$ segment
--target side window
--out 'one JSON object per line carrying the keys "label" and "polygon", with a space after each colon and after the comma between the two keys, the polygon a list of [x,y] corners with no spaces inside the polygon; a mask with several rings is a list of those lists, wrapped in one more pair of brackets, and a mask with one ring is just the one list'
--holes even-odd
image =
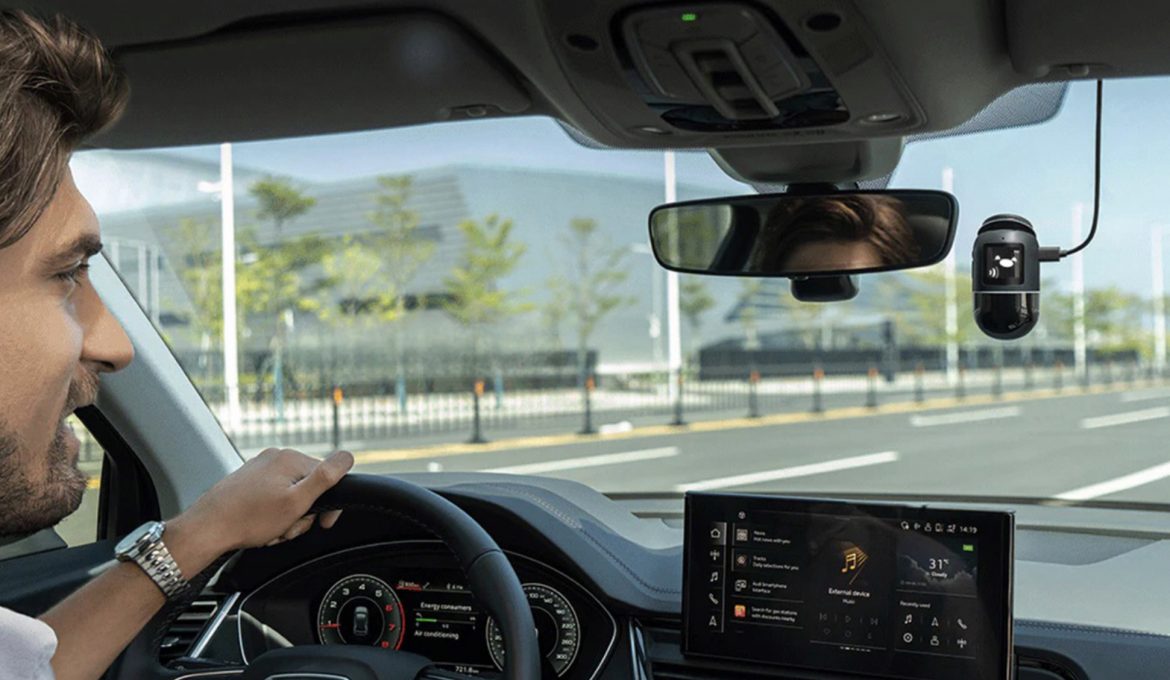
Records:
{"label": "side window", "polygon": [[78,508],[55,527],[57,533],[66,544],[71,547],[92,543],[96,540],[98,529],[97,523],[100,494],[100,485],[105,457],[103,450],[86,428],[76,416],[70,416],[68,422],[81,442],[77,466],[87,477],[87,485]]}

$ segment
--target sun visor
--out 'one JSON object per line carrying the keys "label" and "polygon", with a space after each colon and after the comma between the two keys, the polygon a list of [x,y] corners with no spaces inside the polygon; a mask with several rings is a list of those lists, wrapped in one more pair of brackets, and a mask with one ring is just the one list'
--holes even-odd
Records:
{"label": "sun visor", "polygon": [[132,93],[126,116],[111,130],[94,141],[95,145],[125,148],[199,144],[342,132],[465,118],[487,117],[532,112],[533,102],[507,64],[462,27],[439,14],[411,13],[367,19],[240,29],[182,42],[125,48],[114,54],[129,76]]}

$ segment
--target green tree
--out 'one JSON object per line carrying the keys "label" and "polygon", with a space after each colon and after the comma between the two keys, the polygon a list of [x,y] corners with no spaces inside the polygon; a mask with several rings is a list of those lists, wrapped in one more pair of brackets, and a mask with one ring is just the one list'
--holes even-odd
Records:
{"label": "green tree", "polygon": [[[222,341],[223,326],[222,265],[218,225],[206,220],[182,218],[177,225],[166,231],[172,254],[180,264],[177,272],[191,306],[193,316],[190,328],[202,348],[207,349],[213,346],[213,338]],[[208,371],[202,377],[206,384],[214,382],[214,376]],[[209,362],[203,365],[210,368]]]}
{"label": "green tree", "polygon": [[700,335],[704,314],[715,306],[715,298],[710,294],[705,281],[695,276],[681,275],[679,286],[679,311],[688,322],[692,354],[700,347]]}
{"label": "green tree", "polygon": [[250,260],[237,270],[237,291],[242,307],[249,313],[273,319],[275,324],[270,343],[275,402],[278,419],[283,415],[284,375],[283,356],[288,333],[294,324],[296,312],[320,311],[320,299],[313,296],[327,282],[321,277],[312,279],[307,273],[321,263],[329,248],[324,239],[311,235],[282,240],[283,230],[286,223],[308,212],[316,203],[315,199],[302,193],[287,180],[269,177],[252,183],[248,191],[258,202],[255,218],[272,222],[276,236],[276,243],[263,244],[253,229],[242,230],[239,240],[242,252],[247,253]]}
{"label": "green tree", "polygon": [[435,253],[435,243],[424,234],[420,227],[419,213],[407,207],[413,188],[413,179],[410,175],[394,176],[378,176],[379,191],[375,197],[375,210],[367,215],[367,220],[377,228],[371,234],[372,243],[381,257],[383,289],[379,295],[379,317],[390,325],[396,364],[396,390],[400,405],[405,406],[405,372],[403,356],[402,328],[410,308],[408,304],[409,289],[419,270]]}
{"label": "green tree", "polygon": [[599,234],[596,220],[589,218],[575,218],[570,220],[567,232],[560,237],[566,251],[573,254],[571,261],[565,263],[564,274],[551,277],[547,283],[552,294],[548,304],[564,310],[564,315],[573,325],[580,383],[583,387],[586,383],[588,342],[602,320],[608,315],[621,307],[633,304],[634,300],[620,290],[628,279],[627,248],[613,247]]}
{"label": "green tree", "polygon": [[289,181],[282,178],[268,177],[251,183],[247,192],[258,202],[256,217],[261,220],[273,222],[278,239],[282,234],[284,225],[289,221],[304,214],[316,205],[316,199],[301,192]]}
{"label": "green tree", "polygon": [[[1148,352],[1150,348],[1146,332],[1142,325],[1149,302],[1139,295],[1127,292],[1115,286],[1086,290],[1084,296],[1084,317],[1087,342],[1090,347],[1107,352],[1133,350]],[[1048,328],[1059,337],[1072,341],[1074,335],[1074,294],[1065,292],[1060,292],[1046,297],[1041,319],[1048,317]]]}
{"label": "green tree", "polygon": [[485,331],[489,326],[531,309],[532,305],[517,299],[519,293],[499,288],[500,280],[513,271],[526,251],[526,245],[512,241],[513,220],[492,213],[482,220],[466,219],[457,226],[465,241],[459,261],[444,281],[445,297],[441,304],[442,308],[471,335],[472,349],[472,371],[479,374]]}
{"label": "green tree", "polygon": [[[933,267],[874,277],[879,305],[894,321],[899,342],[910,345],[925,346],[944,346],[948,341],[946,326],[946,275],[942,264]],[[969,272],[959,270],[955,274],[956,288],[957,330],[955,341],[961,345],[971,343],[980,336],[974,322]]]}
{"label": "green tree", "polygon": [[740,280],[740,289],[737,299],[738,319],[744,334],[744,348],[750,352],[760,349],[760,342],[758,332],[758,309],[754,301],[762,289],[763,282],[758,279],[745,278]]}

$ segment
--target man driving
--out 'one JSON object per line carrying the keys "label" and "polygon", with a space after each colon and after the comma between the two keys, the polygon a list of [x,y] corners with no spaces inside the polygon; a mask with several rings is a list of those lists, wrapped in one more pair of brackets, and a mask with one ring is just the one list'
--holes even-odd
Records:
{"label": "man driving", "polygon": [[[0,540],[10,540],[51,527],[78,508],[88,480],[78,468],[79,442],[64,420],[75,410],[93,403],[102,375],[124,368],[133,358],[133,347],[117,320],[109,313],[87,277],[88,262],[101,251],[101,236],[95,213],[75,185],[67,164],[74,149],[116,120],[126,104],[129,89],[119,71],[96,38],[62,17],[40,19],[19,11],[0,11],[0,350],[5,358],[0,366]],[[184,513],[164,523],[148,523],[119,548],[119,562],[35,620],[0,607],[0,680],[97,679],[165,602],[184,593],[188,581],[228,551],[291,539],[309,530],[317,520],[328,529],[338,515],[306,516],[315,499],[346,475],[354,460],[348,452],[338,452],[321,461],[290,450],[269,449],[217,484]]]}

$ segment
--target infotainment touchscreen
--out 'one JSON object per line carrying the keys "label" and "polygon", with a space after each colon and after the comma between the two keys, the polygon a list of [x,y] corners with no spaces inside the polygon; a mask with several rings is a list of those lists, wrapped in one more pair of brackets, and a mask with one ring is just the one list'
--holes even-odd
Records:
{"label": "infotainment touchscreen", "polygon": [[906,680],[1002,680],[1008,677],[1012,662],[1012,578],[1014,518],[1010,513],[941,509],[883,504],[863,504],[739,494],[687,493],[684,587],[684,654]]}

